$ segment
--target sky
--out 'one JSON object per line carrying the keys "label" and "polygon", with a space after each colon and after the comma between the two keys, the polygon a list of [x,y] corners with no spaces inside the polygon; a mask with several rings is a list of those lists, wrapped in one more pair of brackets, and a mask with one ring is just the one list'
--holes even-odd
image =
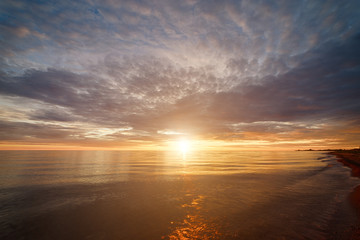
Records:
{"label": "sky", "polygon": [[187,139],[195,148],[240,150],[351,148],[360,146],[360,0],[314,0],[267,0],[207,1],[203,0],[165,1],[158,0],[134,1],[98,0],[59,1],[1,0],[0,5],[0,149],[138,149],[159,150],[168,148],[180,139]]}

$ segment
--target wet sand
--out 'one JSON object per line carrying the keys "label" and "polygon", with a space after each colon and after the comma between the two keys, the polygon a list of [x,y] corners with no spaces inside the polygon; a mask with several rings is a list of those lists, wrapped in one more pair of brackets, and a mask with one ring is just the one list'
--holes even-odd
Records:
{"label": "wet sand", "polygon": [[352,169],[352,176],[359,177],[360,177],[360,150],[356,150],[349,150],[335,151],[330,153],[338,157],[340,162],[349,167]]}
{"label": "wet sand", "polygon": [[[343,164],[351,169],[351,176],[360,178],[360,150],[342,150],[344,151],[339,151],[331,152],[331,154],[335,155],[338,159],[339,162],[343,163]],[[358,217],[358,221],[359,221],[357,225],[358,226],[353,229],[353,235],[352,233],[351,239],[360,240],[360,185],[356,186],[358,187],[355,187],[348,197],[350,205],[354,208]]]}

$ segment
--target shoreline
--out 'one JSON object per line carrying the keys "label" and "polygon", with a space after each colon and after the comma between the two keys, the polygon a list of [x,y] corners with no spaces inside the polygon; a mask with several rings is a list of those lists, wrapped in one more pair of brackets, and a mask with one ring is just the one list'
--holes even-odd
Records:
{"label": "shoreline", "polygon": [[360,150],[356,149],[352,150],[346,150],[332,151],[328,153],[334,155],[338,158],[337,160],[345,165],[351,169],[351,176],[360,178]]}
{"label": "shoreline", "polygon": [[[345,166],[349,167],[351,170],[351,176],[354,177],[360,178],[360,150],[356,149],[352,150],[347,150],[333,151],[328,153],[337,157],[337,161],[340,162]],[[358,225],[353,231],[350,239],[359,240],[360,240],[360,185],[358,185],[349,193],[348,198],[349,203],[354,209],[356,213],[358,220]]]}

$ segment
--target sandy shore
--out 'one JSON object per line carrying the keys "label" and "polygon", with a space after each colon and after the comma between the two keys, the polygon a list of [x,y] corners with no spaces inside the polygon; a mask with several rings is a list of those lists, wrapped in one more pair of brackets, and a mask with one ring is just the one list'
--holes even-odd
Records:
{"label": "sandy shore", "polygon": [[[350,168],[351,168],[351,175],[354,177],[359,177],[360,179],[360,150],[356,149],[357,150],[344,150],[331,152],[329,153],[335,155],[338,159],[338,161],[342,163],[346,166]],[[351,237],[351,239],[360,240],[360,185],[356,187],[355,187],[351,193],[349,195],[349,201],[351,205],[355,210],[357,214],[359,221],[359,223],[356,229],[353,229],[354,231]]]}
{"label": "sandy shore", "polygon": [[350,167],[352,170],[352,176],[356,177],[360,177],[360,150],[341,150],[343,151],[339,151],[329,152],[332,154],[338,157],[338,161],[342,162],[344,165]]}

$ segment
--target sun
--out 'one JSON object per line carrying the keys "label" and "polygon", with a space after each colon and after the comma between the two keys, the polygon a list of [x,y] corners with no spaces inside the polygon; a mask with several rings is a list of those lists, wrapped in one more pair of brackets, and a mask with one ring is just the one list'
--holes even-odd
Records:
{"label": "sun", "polygon": [[180,139],[177,144],[178,146],[178,150],[184,154],[185,154],[189,151],[190,147],[190,142],[188,140],[184,139]]}

